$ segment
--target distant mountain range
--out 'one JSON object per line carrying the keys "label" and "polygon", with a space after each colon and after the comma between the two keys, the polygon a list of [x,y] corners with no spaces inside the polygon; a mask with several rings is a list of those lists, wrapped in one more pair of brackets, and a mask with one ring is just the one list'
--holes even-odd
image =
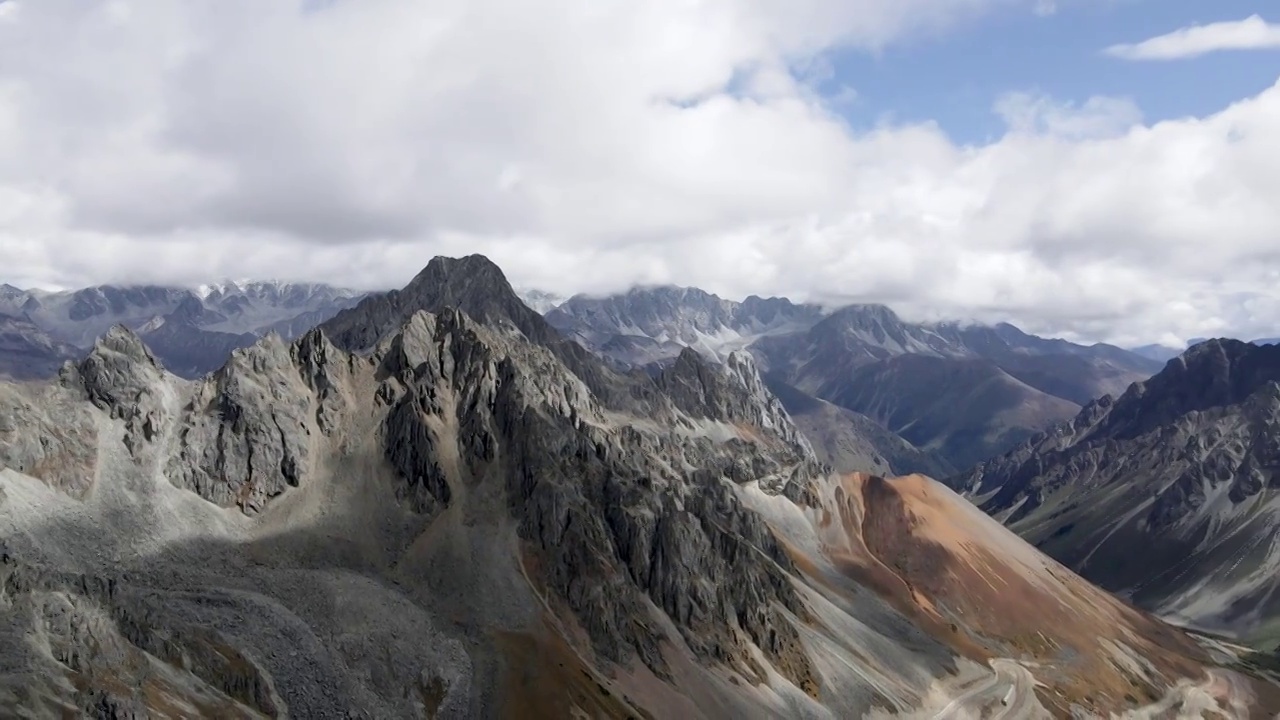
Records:
{"label": "distant mountain range", "polygon": [[355,304],[364,294],[320,284],[253,282],[220,284],[194,289],[154,286],[101,286],[62,292],[20,289],[9,285],[0,286],[0,341],[9,352],[0,353],[0,374],[20,379],[46,376],[68,359],[79,356],[111,327],[118,324],[134,329],[169,370],[185,377],[195,377],[220,367],[235,348],[245,347],[273,331],[290,340],[342,310]]}
{"label": "distant mountain range", "polygon": [[[688,348],[717,363],[744,349],[753,355],[768,381],[806,426],[818,456],[839,470],[946,475],[1006,450],[1045,428],[1076,415],[1082,405],[1105,394],[1116,394],[1159,369],[1161,362],[1104,344],[1088,346],[1034,337],[1010,325],[921,324],[904,321],[883,305],[855,305],[832,311],[782,298],[750,297],[738,303],[695,288],[641,287],[614,296],[563,298],[533,289],[514,294],[528,311],[541,315],[560,334],[608,361],[616,370],[658,372]],[[183,377],[197,377],[218,367],[235,351],[274,331],[288,341],[368,298],[379,303],[397,302],[406,290],[368,295],[318,284],[225,283],[192,289],[151,286],[127,287],[106,286],[54,293],[0,286],[0,374],[22,379],[48,376],[66,360],[80,356],[107,328],[119,323],[134,330],[167,369]]]}
{"label": "distant mountain range", "polygon": [[[1029,335],[1010,325],[919,324],[906,322],[882,305],[855,305],[828,312],[819,306],[793,303],[787,299],[751,297],[736,303],[695,288],[653,287],[601,298],[574,296],[546,313],[547,322],[621,368],[663,365],[688,346],[713,359],[744,348],[755,355],[772,383],[792,390],[781,394],[799,402],[795,392],[849,411],[852,415],[826,413],[827,419],[842,425],[842,432],[823,431],[840,448],[828,448],[822,438],[811,438],[820,454],[839,465],[848,460],[849,432],[877,456],[899,458],[887,465],[895,472],[964,468],[1011,447],[1044,428],[1073,416],[1084,403],[1106,394],[1117,394],[1160,369],[1162,363],[1104,343],[1086,346]],[[866,427],[867,419],[900,437],[887,440],[851,430],[852,426]],[[903,455],[901,439],[912,450]]]}
{"label": "distant mountain range", "polygon": [[1115,398],[1105,397],[1085,407],[1073,420],[947,481],[1038,547],[1091,580],[1161,614],[1202,628],[1239,635],[1272,648],[1280,639],[1280,409],[1280,345],[1261,345],[1222,339],[1203,342],[1172,361],[1160,373]]}

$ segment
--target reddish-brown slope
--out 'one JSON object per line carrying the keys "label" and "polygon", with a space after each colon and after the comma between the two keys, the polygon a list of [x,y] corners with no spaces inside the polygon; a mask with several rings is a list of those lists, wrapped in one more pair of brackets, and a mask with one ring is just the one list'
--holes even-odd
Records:
{"label": "reddish-brown slope", "polygon": [[1006,656],[1027,663],[1046,686],[1041,693],[1046,706],[1063,713],[1072,702],[1105,714],[1153,701],[1181,679],[1204,677],[1204,651],[1185,634],[1141,612],[1093,586],[1035,550],[940,484],[920,475],[889,480],[856,473],[844,477],[828,498],[830,507],[818,525],[829,556],[841,572],[879,591],[903,612],[975,660]]}

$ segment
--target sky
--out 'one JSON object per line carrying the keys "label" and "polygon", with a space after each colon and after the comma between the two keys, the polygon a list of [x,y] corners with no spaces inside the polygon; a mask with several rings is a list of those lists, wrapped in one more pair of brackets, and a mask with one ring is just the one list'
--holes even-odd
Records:
{"label": "sky", "polygon": [[1163,0],[567,0],[0,0],[0,283],[51,288],[106,283],[200,284],[229,277],[319,281],[360,288],[401,286],[434,255],[487,254],[517,285],[560,293],[620,291],[635,283],[695,285],[727,297],[778,295],[827,303],[884,302],[911,319],[1009,321],[1035,333],[1132,345],[1222,335],[1275,336],[1280,327],[1280,23],[1264,2]]}

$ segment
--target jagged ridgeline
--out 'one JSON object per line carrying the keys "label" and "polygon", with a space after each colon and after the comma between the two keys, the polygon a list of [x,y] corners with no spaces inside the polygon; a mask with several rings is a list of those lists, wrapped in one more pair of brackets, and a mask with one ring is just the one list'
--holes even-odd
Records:
{"label": "jagged ridgeline", "polygon": [[1161,373],[1115,398],[1105,397],[1089,405],[1073,420],[949,481],[1030,541],[1095,582],[1163,615],[1272,650],[1280,641],[1280,599],[1276,594],[1280,547],[1275,541],[1280,511],[1280,347],[1221,339],[1202,342],[1171,361]]}
{"label": "jagged ridgeline", "polygon": [[620,372],[561,335],[518,299],[496,265],[477,256],[435,260],[403,290],[369,297],[289,344],[272,335],[234,353],[224,368],[193,381],[169,374],[136,335],[115,327],[50,383],[0,386],[0,714],[34,717],[605,717],[692,718],[934,716],[996,708],[1022,717],[1126,711],[1157,702],[1174,709],[1205,701],[1229,709],[1268,701],[1250,679],[1220,668],[1187,636],[1101,592],[1040,554],[931,479],[835,475],[820,464],[745,352],[714,363],[687,349],[659,374]]}

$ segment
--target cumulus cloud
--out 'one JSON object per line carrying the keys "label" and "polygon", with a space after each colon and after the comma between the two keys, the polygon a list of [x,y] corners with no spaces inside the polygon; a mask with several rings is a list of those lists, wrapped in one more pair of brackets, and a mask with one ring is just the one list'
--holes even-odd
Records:
{"label": "cumulus cloud", "polygon": [[1280,48],[1280,24],[1269,23],[1256,14],[1239,21],[1227,21],[1187,27],[1133,44],[1119,44],[1107,48],[1104,53],[1127,60],[1164,61],[1191,58],[1218,51],[1274,49]]}
{"label": "cumulus cloud", "polygon": [[639,282],[693,284],[734,298],[757,292],[830,302],[883,301],[914,317],[1011,320],[1033,331],[1123,342],[1219,334],[1273,335],[1280,312],[1280,209],[1274,203],[1280,171],[1280,86],[1206,117],[1148,124],[1128,99],[1100,97],[1069,105],[1035,94],[1008,94],[992,107],[1009,131],[990,145],[958,145],[933,123],[889,124],[854,133],[819,88],[832,81],[824,56],[835,49],[877,50],[1003,10],[1036,8],[1035,0],[809,0],[782,4],[748,0],[612,2],[481,0],[334,0],[326,3],[247,0],[24,1],[0,30],[0,282],[68,286],[111,281],[198,283],[223,277],[307,278],[369,288],[401,285],[433,255],[483,252],[502,264],[516,283],[562,293],[612,291]]}

